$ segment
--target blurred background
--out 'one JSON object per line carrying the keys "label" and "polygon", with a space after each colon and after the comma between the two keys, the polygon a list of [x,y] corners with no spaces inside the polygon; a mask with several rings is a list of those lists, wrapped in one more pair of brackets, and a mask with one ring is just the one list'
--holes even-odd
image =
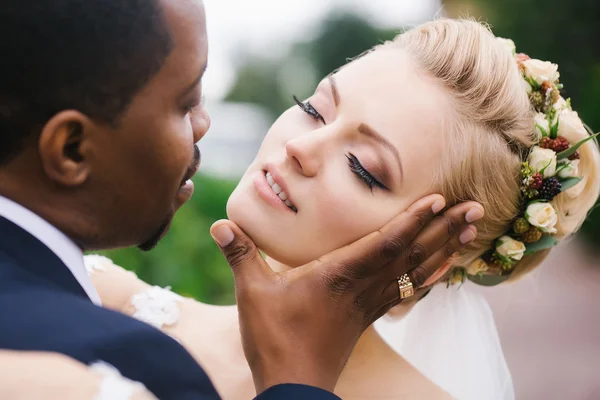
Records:
{"label": "blurred background", "polygon": [[[203,83],[207,106],[212,118],[212,128],[200,145],[204,155],[201,171],[195,179],[197,191],[192,200],[178,214],[168,235],[153,252],[145,253],[132,249],[106,252],[116,263],[133,270],[143,279],[156,285],[170,286],[179,293],[213,304],[230,304],[234,302],[232,275],[208,233],[209,227],[215,220],[226,217],[225,204],[238,179],[252,160],[267,130],[279,114],[293,104],[292,93],[303,99],[311,94],[319,80],[354,56],[410,27],[440,15],[452,17],[469,16],[488,22],[497,36],[513,38],[519,51],[540,59],[558,63],[565,88],[563,98],[572,97],[574,108],[592,129],[600,131],[600,46],[594,45],[600,37],[600,2],[593,0],[566,1],[562,0],[305,0],[296,2],[276,0],[206,0],[209,37],[209,67]],[[508,361],[513,372],[519,399],[600,399],[600,358],[600,346],[597,332],[600,326],[600,209],[590,215],[579,237],[555,251],[545,265],[529,277],[513,285],[487,290],[495,314]]]}

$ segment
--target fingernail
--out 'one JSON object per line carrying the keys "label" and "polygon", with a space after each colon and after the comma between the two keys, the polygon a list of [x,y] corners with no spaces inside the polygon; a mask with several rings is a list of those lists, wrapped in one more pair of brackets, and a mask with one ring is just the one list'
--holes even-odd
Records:
{"label": "fingernail", "polygon": [[476,234],[470,229],[468,228],[464,231],[463,231],[459,237],[459,240],[463,245],[468,243],[474,240],[476,236]]}
{"label": "fingernail", "polygon": [[234,239],[234,235],[231,229],[225,224],[218,226],[211,231],[211,234],[214,240],[218,243],[220,247],[225,247],[229,245]]}
{"label": "fingernail", "polygon": [[443,199],[437,199],[432,206],[432,210],[434,214],[438,214],[445,206],[445,200]]}
{"label": "fingernail", "polygon": [[465,218],[467,223],[472,223],[479,220],[483,218],[484,214],[482,210],[479,208],[475,208],[475,207],[471,209],[466,213]]}

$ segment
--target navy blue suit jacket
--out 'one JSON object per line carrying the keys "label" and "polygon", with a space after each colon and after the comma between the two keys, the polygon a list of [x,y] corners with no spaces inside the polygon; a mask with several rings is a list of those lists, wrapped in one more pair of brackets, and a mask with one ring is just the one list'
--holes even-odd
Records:
{"label": "navy blue suit jacket", "polygon": [[[218,395],[205,372],[184,348],[176,341],[151,326],[121,314],[94,305],[69,270],[53,252],[26,231],[0,216],[0,348],[20,350],[34,350],[58,352],[69,356],[87,364],[101,360],[114,366],[126,377],[141,382],[161,400],[219,399]],[[298,399],[334,400],[339,398],[328,392],[308,386],[291,384],[273,387],[259,396],[259,400]]]}

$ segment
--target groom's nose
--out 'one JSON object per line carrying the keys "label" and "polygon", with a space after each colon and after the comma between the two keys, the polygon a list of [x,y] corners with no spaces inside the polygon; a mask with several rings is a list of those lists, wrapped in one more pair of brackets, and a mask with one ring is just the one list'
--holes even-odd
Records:
{"label": "groom's nose", "polygon": [[207,110],[203,105],[202,107],[198,109],[193,111],[190,116],[192,127],[194,143],[196,143],[202,139],[205,136],[211,125],[211,120]]}
{"label": "groom's nose", "polygon": [[295,138],[288,141],[285,146],[287,156],[295,170],[306,177],[313,177],[317,175],[322,166],[325,142],[323,134],[316,131]]}

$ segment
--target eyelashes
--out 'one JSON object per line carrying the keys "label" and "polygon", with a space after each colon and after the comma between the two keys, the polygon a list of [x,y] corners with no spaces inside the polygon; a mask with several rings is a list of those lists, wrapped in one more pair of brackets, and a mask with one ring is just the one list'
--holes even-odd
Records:
{"label": "eyelashes", "polygon": [[349,152],[346,156],[348,160],[348,164],[352,172],[361,180],[368,186],[372,192],[375,188],[379,188],[387,191],[389,189],[370,174],[362,165],[356,156]]}
{"label": "eyelashes", "polygon": [[[351,153],[347,153],[346,156],[350,169],[361,181],[367,185],[371,192],[376,188],[382,189],[388,191],[390,190],[375,178],[366,168],[364,168],[357,157]],[[327,124],[322,116],[312,105],[309,101],[303,102],[298,99],[294,94],[293,99],[300,108],[303,111],[315,120]]]}
{"label": "eyelashes", "polygon": [[312,105],[309,101],[303,102],[302,102],[294,95],[293,94],[293,98],[297,105],[306,113],[314,119],[323,123],[323,124],[327,124],[326,123],[324,119],[321,115]]}

